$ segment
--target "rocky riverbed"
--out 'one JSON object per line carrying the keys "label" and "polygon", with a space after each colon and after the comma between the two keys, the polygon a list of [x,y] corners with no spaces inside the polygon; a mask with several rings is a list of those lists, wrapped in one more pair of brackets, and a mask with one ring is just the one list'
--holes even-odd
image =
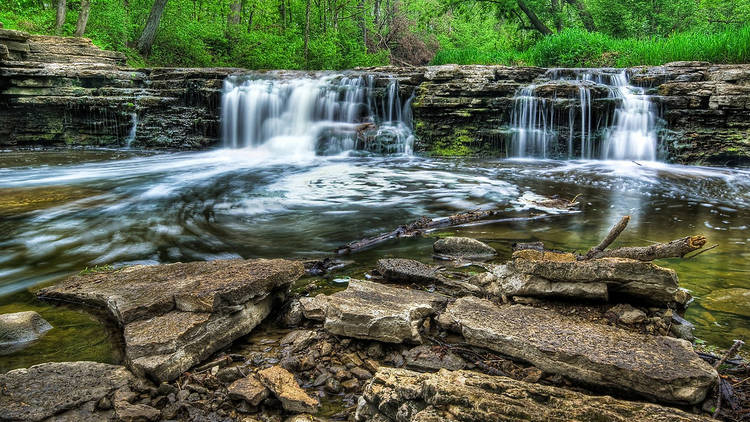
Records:
{"label": "rocky riverbed", "polygon": [[[368,280],[350,279],[346,288],[331,294],[319,293],[315,285],[297,281],[306,271],[321,274],[337,261],[235,260],[101,269],[89,271],[37,292],[41,300],[76,304],[84,309],[103,311],[123,335],[124,360],[122,365],[81,362],[46,363],[0,375],[2,420],[149,420],[282,421],[325,420],[387,421],[464,420],[707,421],[714,412],[731,419],[747,408],[743,386],[727,384],[747,374],[747,361],[730,355],[721,367],[722,377],[712,365],[720,357],[693,350],[691,324],[680,317],[688,302],[685,291],[674,300],[679,281],[672,271],[647,262],[622,258],[564,259],[565,253],[521,245],[500,270],[473,257],[491,255],[492,247],[472,239],[446,238],[435,243],[435,254],[452,260],[438,267],[407,259],[383,259],[367,275]],[[638,295],[620,295],[623,284],[638,292],[638,285],[648,286],[653,301]],[[571,268],[544,273],[555,282],[539,283],[539,268],[549,269],[562,262]],[[43,336],[44,324],[32,315],[24,315],[32,332]],[[600,283],[614,294],[591,296],[585,285]],[[514,283],[496,281],[511,268]],[[460,271],[469,264],[478,271]]]}

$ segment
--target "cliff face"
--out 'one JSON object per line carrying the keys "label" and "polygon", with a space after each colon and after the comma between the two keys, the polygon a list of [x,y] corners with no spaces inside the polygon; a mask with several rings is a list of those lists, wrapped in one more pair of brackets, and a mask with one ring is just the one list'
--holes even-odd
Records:
{"label": "cliff face", "polygon": [[[627,69],[632,84],[645,88],[659,109],[659,114],[664,121],[660,136],[660,149],[668,160],[681,163],[731,165],[750,162],[750,64],[732,65],[714,65],[704,62],[676,62],[661,66],[639,67]],[[505,156],[512,136],[509,130],[514,104],[513,97],[518,90],[544,77],[548,69],[530,67],[516,68],[497,66],[446,66],[407,69],[397,68],[378,68],[379,72],[389,70],[401,79],[402,89],[414,89],[413,108],[417,151],[447,154],[491,154]],[[564,83],[546,83],[537,88],[536,95],[554,102],[561,115],[566,115],[569,108],[580,108],[580,100],[576,98],[578,88]],[[599,121],[611,115],[615,105],[607,93],[591,89],[592,120]],[[579,136],[580,116],[573,113],[570,128],[575,136]],[[560,135],[561,141],[570,135],[564,131]],[[572,87],[577,92],[565,93]]]}
{"label": "cliff face", "polygon": [[[222,82],[230,74],[247,72],[240,69],[132,69],[124,67],[125,58],[121,54],[97,49],[88,39],[32,36],[21,31],[0,30],[0,146],[61,145],[133,146],[143,148],[200,148],[218,144],[220,136],[219,113]],[[458,155],[473,154],[506,156],[512,136],[510,126],[515,94],[523,87],[545,78],[549,70],[535,67],[467,66],[443,66],[410,68],[386,67],[359,69],[363,73],[379,75],[390,74],[399,79],[402,99],[412,97],[416,151],[440,155]],[[701,62],[680,62],[661,66],[628,69],[631,83],[645,88],[659,108],[665,124],[660,134],[662,152],[669,160],[684,163],[736,164],[750,162],[750,65],[713,65]],[[580,107],[577,84],[545,81],[534,94],[553,102],[560,115],[571,116],[570,124],[561,129],[560,140],[579,135],[581,122],[573,110]],[[594,120],[599,121],[612,115],[614,104],[606,89],[591,87],[589,100]]]}
{"label": "cliff face", "polygon": [[218,110],[220,103],[220,92],[223,79],[238,69],[131,69],[123,67],[126,59],[122,54],[98,49],[88,39],[30,36],[22,32],[0,29],[0,107],[4,111],[0,116],[0,146],[61,145],[123,146],[129,143],[135,147],[162,148],[201,148],[215,143],[219,136]]}

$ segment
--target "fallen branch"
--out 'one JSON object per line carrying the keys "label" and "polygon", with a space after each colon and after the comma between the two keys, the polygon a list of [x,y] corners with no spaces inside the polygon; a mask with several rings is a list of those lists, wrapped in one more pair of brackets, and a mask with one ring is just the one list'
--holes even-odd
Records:
{"label": "fallen branch", "polygon": [[734,340],[734,343],[724,356],[714,364],[714,368],[717,369],[725,362],[730,358],[735,355],[744,344],[743,340]]}
{"label": "fallen branch", "polygon": [[588,254],[581,259],[595,259],[608,257],[633,259],[643,261],[652,261],[656,259],[660,259],[678,257],[683,257],[687,254],[703,247],[706,243],[706,238],[701,235],[696,235],[674,240],[667,243],[660,243],[649,246],[639,247],[624,247],[597,252],[589,256]]}
{"label": "fallen branch", "polygon": [[336,249],[336,254],[347,254],[361,250],[394,238],[411,237],[419,236],[428,230],[433,229],[455,226],[483,219],[498,213],[500,211],[494,210],[477,210],[457,214],[447,217],[432,219],[423,217],[418,220],[407,225],[402,225],[392,231],[378,235],[374,237],[363,239],[349,243]]}
{"label": "fallen branch", "polygon": [[591,259],[595,255],[604,251],[608,246],[612,244],[627,226],[630,220],[630,216],[624,216],[610,231],[604,239],[596,246],[592,248],[588,251],[586,255],[586,259]]}

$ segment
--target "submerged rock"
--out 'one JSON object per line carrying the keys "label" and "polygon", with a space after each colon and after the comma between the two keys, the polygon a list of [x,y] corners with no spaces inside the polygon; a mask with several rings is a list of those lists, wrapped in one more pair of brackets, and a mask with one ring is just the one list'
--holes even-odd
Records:
{"label": "submerged rock", "polygon": [[402,288],[367,281],[351,280],[346,290],[327,296],[317,295],[314,301],[318,308],[312,309],[312,301],[302,301],[303,310],[307,308],[306,314],[318,315],[325,313],[324,328],[332,334],[391,343],[414,342],[421,342],[419,330],[425,319],[437,313],[448,300],[447,296],[418,290]]}
{"label": "submerged rock", "polygon": [[697,356],[688,342],[670,337],[641,335],[601,324],[579,321],[548,310],[519,305],[498,307],[490,301],[466,296],[449,305],[438,320],[441,325],[461,333],[469,344],[484,347],[510,357],[528,362],[548,373],[559,374],[582,383],[636,393],[653,400],[671,403],[694,404],[702,401],[718,376],[715,370]]}
{"label": "submerged rock", "polygon": [[484,243],[475,239],[464,237],[449,237],[440,239],[433,244],[433,249],[435,254],[442,257],[452,258],[475,259],[487,259],[491,258],[497,254],[495,249]]}
{"label": "submerged rock", "polygon": [[305,272],[302,264],[294,261],[257,259],[182,263],[153,266],[136,266],[114,271],[75,276],[55,286],[41,290],[38,294],[39,298],[63,301],[104,308],[123,329],[127,365],[136,373],[147,375],[159,381],[169,381],[236,339],[247,334],[270,313],[274,300],[285,294],[293,282]]}
{"label": "submerged rock", "polygon": [[16,369],[0,375],[0,385],[2,389],[0,396],[0,420],[38,421],[58,415],[63,421],[66,414],[71,416],[70,420],[108,420],[112,412],[99,412],[94,415],[96,403],[121,389],[125,390],[139,385],[140,381],[130,372],[125,367],[93,362],[63,362],[61,363],[46,363],[22,369]]}
{"label": "submerged rock", "polygon": [[715,290],[704,297],[701,305],[709,310],[730,313],[747,317],[750,317],[750,289],[736,288]]}
{"label": "submerged rock", "polygon": [[287,411],[299,413],[315,413],[320,404],[317,399],[310,397],[297,383],[293,375],[289,372],[279,366],[274,366],[257,372],[261,383],[267,387],[281,402],[283,408]]}
{"label": "submerged rock", "polygon": [[0,355],[13,352],[21,349],[32,342],[40,338],[53,327],[35,311],[25,311],[0,315]]}
{"label": "submerged rock", "polygon": [[538,421],[600,421],[623,422],[642,420],[657,422],[676,422],[709,421],[713,419],[654,404],[620,400],[607,396],[591,396],[560,388],[529,383],[500,376],[492,376],[464,370],[458,371],[441,370],[436,373],[418,373],[403,369],[381,368],[366,386],[357,408],[355,420],[359,422],[372,421],[427,421],[450,420],[479,421],[513,421],[517,420]]}

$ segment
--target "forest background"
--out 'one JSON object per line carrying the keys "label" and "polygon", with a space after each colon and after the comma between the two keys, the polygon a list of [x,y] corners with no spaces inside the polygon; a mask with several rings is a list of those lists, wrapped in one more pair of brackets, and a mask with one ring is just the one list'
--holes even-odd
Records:
{"label": "forest background", "polygon": [[130,66],[186,66],[195,67],[228,66],[255,69],[337,69],[390,64],[404,66],[431,64],[494,64],[581,67],[656,65],[679,60],[696,60],[724,63],[750,62],[750,0],[325,0],[56,0],[0,0],[0,21],[5,29],[17,29],[33,33],[89,37],[102,48],[125,52]]}

